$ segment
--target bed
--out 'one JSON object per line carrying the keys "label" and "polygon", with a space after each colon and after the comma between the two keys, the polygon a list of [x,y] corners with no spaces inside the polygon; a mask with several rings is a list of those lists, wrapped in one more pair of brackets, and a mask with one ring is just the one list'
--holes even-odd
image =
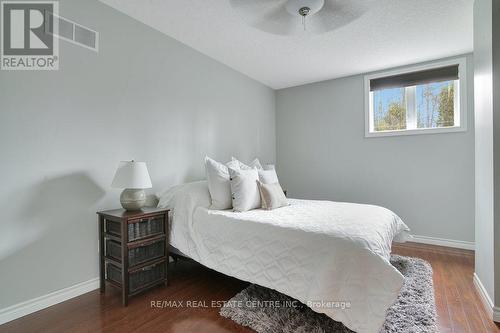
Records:
{"label": "bed", "polygon": [[161,195],[158,206],[172,208],[171,235],[171,244],[185,255],[205,266],[230,276],[276,290],[299,300],[317,312],[323,313],[357,332],[378,332],[384,323],[386,310],[396,300],[403,283],[403,275],[389,263],[392,241],[405,242],[409,229],[396,214],[387,209],[378,206],[325,201],[289,199],[289,206],[270,211],[258,209],[245,212],[233,212],[229,210],[210,210],[210,197],[206,181],[183,184],[173,188]]}

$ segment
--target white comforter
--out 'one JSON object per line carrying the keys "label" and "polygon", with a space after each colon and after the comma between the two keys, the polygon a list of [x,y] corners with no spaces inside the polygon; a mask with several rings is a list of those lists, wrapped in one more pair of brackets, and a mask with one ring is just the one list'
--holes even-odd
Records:
{"label": "white comforter", "polygon": [[334,202],[289,199],[290,206],[270,211],[256,210],[241,213],[207,209],[210,199],[206,197],[204,181],[188,189],[177,190],[177,196],[168,195],[160,204],[174,209],[171,233],[171,244],[203,265],[228,275],[282,292],[307,304],[314,310],[343,323],[349,328],[357,332],[379,332],[385,318],[385,312],[396,299],[403,282],[403,277],[389,262],[391,244],[394,239],[403,240],[405,233],[409,230],[399,217],[389,210],[378,206]]}

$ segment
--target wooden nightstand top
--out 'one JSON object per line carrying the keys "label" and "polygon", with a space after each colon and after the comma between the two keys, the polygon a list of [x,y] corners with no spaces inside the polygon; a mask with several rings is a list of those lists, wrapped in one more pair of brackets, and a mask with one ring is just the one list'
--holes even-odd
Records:
{"label": "wooden nightstand top", "polygon": [[124,209],[118,209],[102,211],[97,212],[98,216],[99,215],[110,217],[118,219],[130,219],[142,217],[146,215],[149,216],[149,215],[162,214],[170,210],[166,208],[144,207],[143,209],[136,211],[128,211]]}

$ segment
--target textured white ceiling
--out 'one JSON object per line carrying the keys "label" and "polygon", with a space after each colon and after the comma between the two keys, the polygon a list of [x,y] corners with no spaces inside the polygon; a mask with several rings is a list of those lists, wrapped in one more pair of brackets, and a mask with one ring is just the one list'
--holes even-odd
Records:
{"label": "textured white ceiling", "polygon": [[[129,0],[100,0],[105,3],[207,55],[275,89],[283,88],[429,60],[470,52],[473,48],[472,24],[473,0],[377,0],[373,6],[361,16],[333,31],[317,35],[306,33],[290,36],[277,35],[264,32],[249,25],[233,8],[229,0],[149,0],[145,1]],[[353,0],[361,3],[367,0]]]}

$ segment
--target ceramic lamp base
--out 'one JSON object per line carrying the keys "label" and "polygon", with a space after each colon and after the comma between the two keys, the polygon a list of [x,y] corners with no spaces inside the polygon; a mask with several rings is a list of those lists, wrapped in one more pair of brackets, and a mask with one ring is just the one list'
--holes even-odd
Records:
{"label": "ceramic lamp base", "polygon": [[146,200],[146,195],[144,189],[125,189],[120,196],[120,201],[123,208],[130,211],[139,210],[145,206]]}

